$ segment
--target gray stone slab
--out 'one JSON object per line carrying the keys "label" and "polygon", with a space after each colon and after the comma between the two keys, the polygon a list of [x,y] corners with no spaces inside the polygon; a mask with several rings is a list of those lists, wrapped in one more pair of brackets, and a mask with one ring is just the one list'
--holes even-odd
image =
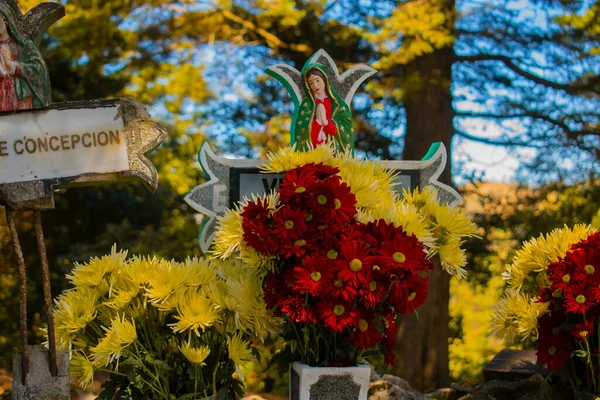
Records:
{"label": "gray stone slab", "polygon": [[19,353],[13,357],[13,383],[12,400],[66,400],[70,399],[70,384],[69,367],[70,357],[69,352],[63,351],[57,351],[57,358],[58,376],[52,377],[49,370],[48,350],[41,346],[28,346],[28,363],[29,371],[25,380],[25,385],[22,384],[21,371],[21,358]]}
{"label": "gray stone slab", "polygon": [[509,381],[521,380],[537,374],[548,375],[548,371],[542,366],[537,363],[537,358],[535,350],[524,350],[504,349],[499,353],[485,366],[483,371],[484,379],[487,382],[494,380]]}

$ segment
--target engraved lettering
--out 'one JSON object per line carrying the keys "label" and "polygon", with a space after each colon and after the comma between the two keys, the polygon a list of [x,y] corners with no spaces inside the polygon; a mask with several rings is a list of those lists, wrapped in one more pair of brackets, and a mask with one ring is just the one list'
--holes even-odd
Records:
{"label": "engraved lettering", "polygon": [[35,140],[31,139],[27,139],[25,142],[25,150],[29,153],[35,153],[36,149],[36,144]]}
{"label": "engraved lettering", "polygon": [[226,197],[227,190],[227,186],[222,184],[217,184],[213,186],[213,207],[214,211],[218,213],[221,212],[225,212],[227,208],[227,195]]}
{"label": "engraved lettering", "polygon": [[48,139],[44,137],[45,138],[38,138],[37,143],[38,151],[41,152],[43,148],[44,152],[48,152]]}
{"label": "engraved lettering", "polygon": [[81,139],[79,135],[71,135],[71,146],[74,150],[75,148],[77,143],[79,143]]}
{"label": "engraved lettering", "polygon": [[[82,143],[84,147],[88,148],[92,146],[91,139],[91,134],[89,133],[84,133],[82,136]],[[89,140],[86,143],[86,136]]]}
{"label": "engraved lettering", "polygon": [[115,144],[120,144],[120,134],[118,130],[116,132],[110,131],[109,130],[110,139],[110,143],[112,144],[117,143]]}
{"label": "engraved lettering", "polygon": [[99,132],[97,136],[98,138],[98,144],[102,145],[100,146],[105,146],[108,144],[109,138],[107,133],[105,132]]}
{"label": "engraved lettering", "polygon": [[262,178],[262,182],[265,192],[269,192],[278,188],[279,184],[279,179],[277,178],[272,178],[272,180],[268,178]]}
{"label": "engraved lettering", "polygon": [[49,140],[49,146],[52,151],[58,151],[60,148],[58,144],[53,144],[54,142],[59,140],[60,139],[56,136],[51,136]]}
{"label": "engraved lettering", "polygon": [[[14,143],[13,147],[16,154],[19,155],[23,154],[24,151],[22,147],[23,143],[24,142],[20,140],[16,140]],[[20,151],[18,148],[17,150],[17,145],[20,144],[21,146]]]}
{"label": "engraved lettering", "polygon": [[69,150],[70,148],[69,146],[68,148],[69,142],[69,136],[67,135],[61,135],[60,138],[61,142],[61,146],[63,150]]}

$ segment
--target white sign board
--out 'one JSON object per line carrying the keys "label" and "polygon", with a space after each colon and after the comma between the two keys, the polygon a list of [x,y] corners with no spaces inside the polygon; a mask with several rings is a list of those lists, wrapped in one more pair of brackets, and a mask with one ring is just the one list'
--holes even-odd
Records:
{"label": "white sign board", "polygon": [[124,124],[122,118],[117,118],[117,107],[84,109],[39,111],[34,114],[25,113],[3,116],[0,120],[0,184],[77,176],[92,173],[108,173],[129,170],[127,143],[124,132]]}

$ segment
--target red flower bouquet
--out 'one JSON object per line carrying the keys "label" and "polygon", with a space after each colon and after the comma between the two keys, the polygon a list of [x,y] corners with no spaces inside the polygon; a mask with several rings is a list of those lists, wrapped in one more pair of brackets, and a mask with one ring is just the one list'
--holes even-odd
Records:
{"label": "red flower bouquet", "polygon": [[583,367],[588,370],[587,374],[582,373],[580,379],[586,381],[586,386],[593,388],[594,393],[598,392],[598,375],[600,371],[598,363],[599,348],[598,325],[600,321],[600,233],[594,233],[572,246],[566,255],[548,266],[549,286],[542,287],[538,293],[538,301],[548,305],[548,313],[538,319],[538,360],[552,370],[558,370],[565,367],[571,360],[578,371]]}
{"label": "red flower bouquet", "polygon": [[600,234],[591,226],[577,225],[572,229],[568,228],[558,229],[545,236],[541,236],[526,243],[516,256],[514,261],[503,275],[508,281],[510,287],[498,306],[494,318],[497,333],[511,340],[537,339],[537,360],[551,371],[560,371],[559,376],[567,377],[576,391],[584,391],[598,394],[600,389],[600,333],[598,327],[600,323]]}
{"label": "red flower bouquet", "polygon": [[423,244],[415,236],[381,219],[373,222],[363,223],[357,221],[356,199],[349,186],[340,179],[338,167],[312,163],[287,171],[275,202],[256,198],[241,210],[243,237],[246,243],[262,256],[272,256],[274,261],[265,281],[264,293],[267,306],[289,322],[284,335],[289,341],[288,349],[294,357],[312,366],[355,365],[367,351],[379,348],[385,352],[385,359],[388,364],[395,363],[394,348],[396,333],[395,317],[400,313],[411,313],[424,302],[428,294],[427,273],[432,267]]}

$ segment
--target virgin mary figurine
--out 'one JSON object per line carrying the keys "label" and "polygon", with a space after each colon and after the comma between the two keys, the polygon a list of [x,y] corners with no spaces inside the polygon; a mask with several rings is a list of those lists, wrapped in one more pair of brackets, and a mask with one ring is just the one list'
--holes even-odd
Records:
{"label": "virgin mary figurine", "polygon": [[48,71],[44,61],[39,50],[33,41],[23,33],[17,23],[13,10],[4,3],[0,3],[0,111],[9,111],[47,107],[50,102],[50,89]]}
{"label": "virgin mary figurine", "polygon": [[350,152],[354,151],[353,123],[349,106],[337,94],[330,85],[326,69],[322,64],[314,63],[305,67],[302,74],[306,88],[307,94],[301,104],[298,112],[295,126],[296,144],[298,150],[303,151],[331,142],[335,143],[337,152]]}

